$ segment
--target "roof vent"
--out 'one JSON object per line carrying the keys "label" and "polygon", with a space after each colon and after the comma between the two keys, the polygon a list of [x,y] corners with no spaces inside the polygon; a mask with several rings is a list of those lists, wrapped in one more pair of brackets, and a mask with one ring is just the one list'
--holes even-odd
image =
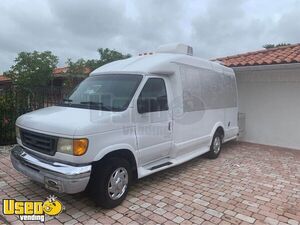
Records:
{"label": "roof vent", "polygon": [[192,56],[193,54],[193,48],[190,46],[180,43],[175,43],[171,44],[168,44],[159,46],[156,52],[159,53],[171,53],[184,54]]}

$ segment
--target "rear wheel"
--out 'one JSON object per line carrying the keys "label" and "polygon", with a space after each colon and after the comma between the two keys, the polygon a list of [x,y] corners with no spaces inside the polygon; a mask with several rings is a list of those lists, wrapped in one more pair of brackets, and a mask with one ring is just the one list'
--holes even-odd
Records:
{"label": "rear wheel", "polygon": [[92,179],[93,179],[92,183],[92,187],[91,187],[94,199],[96,204],[104,208],[113,208],[120,204],[126,197],[128,192],[128,188],[131,182],[132,175],[130,165],[126,160],[119,158],[110,158],[104,163],[95,168]]}
{"label": "rear wheel", "polygon": [[214,134],[210,148],[210,150],[207,154],[208,158],[213,159],[217,158],[219,155],[221,151],[222,143],[223,136],[221,132],[218,131]]}

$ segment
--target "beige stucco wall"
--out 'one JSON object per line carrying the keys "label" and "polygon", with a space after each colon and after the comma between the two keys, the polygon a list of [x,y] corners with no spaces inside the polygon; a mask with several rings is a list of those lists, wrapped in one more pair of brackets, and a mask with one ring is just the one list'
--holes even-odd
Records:
{"label": "beige stucco wall", "polygon": [[263,144],[292,148],[300,150],[300,65],[296,64],[271,66],[243,67],[235,69],[237,80],[239,95],[239,111],[245,114],[245,129],[241,135],[240,140],[245,141]]}

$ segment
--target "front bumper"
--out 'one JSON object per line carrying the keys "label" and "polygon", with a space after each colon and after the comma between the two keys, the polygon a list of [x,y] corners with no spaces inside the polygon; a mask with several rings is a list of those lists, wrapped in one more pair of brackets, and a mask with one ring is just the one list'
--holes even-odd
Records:
{"label": "front bumper", "polygon": [[29,177],[33,180],[38,182],[44,184],[46,188],[57,192],[70,193],[68,194],[77,193],[83,191],[86,187],[89,181],[91,172],[91,165],[78,166],[74,166],[56,162],[50,162],[40,158],[25,151],[21,146],[17,145],[12,149],[11,154],[11,161],[15,169],[25,175]]}

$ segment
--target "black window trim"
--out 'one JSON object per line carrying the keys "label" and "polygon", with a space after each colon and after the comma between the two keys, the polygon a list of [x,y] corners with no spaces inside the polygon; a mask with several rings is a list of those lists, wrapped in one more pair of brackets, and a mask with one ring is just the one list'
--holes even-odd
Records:
{"label": "black window trim", "polygon": [[[145,86],[150,79],[158,79],[162,80],[166,91],[167,101],[167,106],[165,110],[160,110],[148,112],[149,113],[157,112],[161,112],[168,111],[169,109],[169,105],[168,90],[167,88],[165,79],[161,77],[154,77],[150,76],[152,77],[146,77],[146,79],[144,83],[142,88],[141,89],[139,93],[136,101],[136,106],[138,102],[138,101]],[[139,114],[143,114],[139,112],[138,107],[137,106],[137,111]]]}

